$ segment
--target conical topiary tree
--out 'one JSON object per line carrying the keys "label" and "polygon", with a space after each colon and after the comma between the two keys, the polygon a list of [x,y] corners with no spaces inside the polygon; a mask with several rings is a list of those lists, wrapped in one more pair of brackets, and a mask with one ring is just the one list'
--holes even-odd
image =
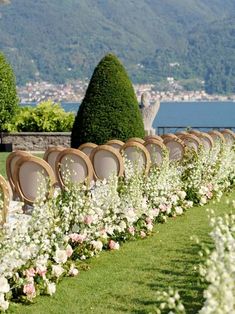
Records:
{"label": "conical topiary tree", "polygon": [[144,127],[142,118],[132,84],[124,68],[116,56],[112,54],[107,54],[100,62],[95,69],[87,90],[86,94],[79,109],[73,126],[71,138],[71,146],[76,148],[81,144],[87,142],[93,142],[97,144],[102,144],[111,139],[119,139],[125,141],[129,138],[134,137],[144,137]]}

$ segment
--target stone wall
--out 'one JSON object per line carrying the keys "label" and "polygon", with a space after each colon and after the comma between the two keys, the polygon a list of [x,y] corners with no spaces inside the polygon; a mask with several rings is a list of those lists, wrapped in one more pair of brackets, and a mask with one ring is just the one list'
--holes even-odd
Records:
{"label": "stone wall", "polygon": [[18,133],[3,133],[3,143],[12,143],[13,145],[13,150],[17,150],[17,149],[21,150],[32,151],[44,151],[50,146],[59,145],[65,147],[70,147],[70,139],[71,133],[69,132],[63,132],[65,133],[57,132],[20,132]]}

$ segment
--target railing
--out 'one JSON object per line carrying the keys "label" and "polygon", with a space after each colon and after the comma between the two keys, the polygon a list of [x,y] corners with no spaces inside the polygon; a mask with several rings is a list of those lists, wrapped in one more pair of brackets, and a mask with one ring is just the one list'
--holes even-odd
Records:
{"label": "railing", "polygon": [[170,133],[174,133],[186,130],[195,129],[197,129],[203,131],[215,130],[230,129],[234,131],[235,131],[235,126],[226,126],[222,127],[214,126],[177,126],[160,126],[156,128],[156,134],[163,135],[161,134]]}

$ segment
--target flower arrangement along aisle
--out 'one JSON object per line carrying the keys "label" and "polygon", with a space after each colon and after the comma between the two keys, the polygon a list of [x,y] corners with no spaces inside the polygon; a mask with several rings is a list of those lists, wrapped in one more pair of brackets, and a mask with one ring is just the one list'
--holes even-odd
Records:
{"label": "flower arrangement along aisle", "polygon": [[98,181],[89,187],[81,184],[76,185],[68,182],[65,190],[60,192],[48,201],[40,200],[35,204],[32,216],[26,216],[11,223],[5,224],[1,230],[0,255],[0,309],[4,311],[8,308],[10,300],[14,299],[24,302],[33,302],[39,294],[53,295],[56,290],[56,285],[63,276],[74,276],[78,274],[77,265],[79,261],[92,257],[105,249],[115,250],[119,249],[121,243],[130,239],[143,238],[150,234],[155,223],[165,221],[168,216],[180,215],[194,204],[203,204],[214,197],[219,199],[223,192],[234,186],[235,178],[235,154],[234,147],[218,145],[209,152],[201,150],[197,155],[189,150],[181,162],[169,162],[167,153],[161,167],[152,167],[148,176],[144,175],[125,161],[125,175],[122,179],[114,176],[107,181]]}

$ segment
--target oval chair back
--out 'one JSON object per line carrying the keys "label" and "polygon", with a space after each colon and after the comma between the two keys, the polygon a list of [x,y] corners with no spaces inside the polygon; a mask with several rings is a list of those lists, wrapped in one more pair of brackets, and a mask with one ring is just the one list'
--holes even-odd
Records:
{"label": "oval chair back", "polygon": [[216,130],[211,130],[213,131],[209,131],[208,133],[212,138],[214,142],[225,143],[225,139],[223,135],[223,134]]}
{"label": "oval chair back", "polygon": [[56,162],[56,172],[58,181],[61,188],[65,188],[66,183],[70,182],[73,183],[81,183],[85,182],[89,184],[93,178],[93,173],[94,175],[92,164],[89,157],[83,152],[77,149],[69,148],[62,151],[58,156]]}
{"label": "oval chair back", "polygon": [[121,148],[125,143],[123,141],[115,139],[111,140],[110,140],[105,144],[108,145],[109,145],[116,149],[120,150]]}
{"label": "oval chair back", "polygon": [[145,141],[144,145],[148,151],[150,155],[152,165],[159,165],[162,163],[164,156],[164,150],[166,150],[166,146],[163,143],[163,142],[153,138],[149,138],[149,139]]}
{"label": "oval chair back", "polygon": [[197,136],[201,134],[202,133],[198,130],[192,129],[188,131],[188,133],[193,134]]}
{"label": "oval chair back", "polygon": [[232,130],[226,129],[222,130],[221,132],[225,139],[226,143],[232,145],[234,143],[235,139],[235,134]]}
{"label": "oval chair back", "polygon": [[13,175],[16,163],[22,156],[31,156],[31,154],[30,153],[25,151],[17,150],[18,151],[11,152],[8,156],[6,160],[6,172],[8,180],[12,190],[13,196],[13,200],[16,200],[19,196],[17,193],[14,181]]}
{"label": "oval chair back", "polygon": [[185,146],[183,142],[178,138],[169,138],[164,140],[164,143],[167,148],[169,152],[169,160],[174,161],[172,160],[178,161],[182,160],[185,152]]}
{"label": "oval chair back", "polygon": [[89,142],[83,144],[81,144],[78,149],[84,153],[89,157],[90,157],[92,150],[97,147],[97,144]]}
{"label": "oval chair back", "polygon": [[122,176],[124,171],[123,159],[119,151],[115,148],[109,145],[100,145],[92,151],[91,158],[90,156],[92,163],[96,178],[101,180],[105,179],[109,179],[111,175],[115,174],[117,176]]}
{"label": "oval chair back", "polygon": [[204,132],[202,132],[198,135],[197,135],[199,139],[200,139],[205,150],[209,151],[212,147],[214,143],[212,137],[208,134]]}
{"label": "oval chair back", "polygon": [[51,167],[53,169],[55,176],[56,174],[56,160],[60,152],[64,150],[66,148],[59,146],[51,146],[53,147],[49,147],[45,152],[43,158]]}
{"label": "oval chair back", "polygon": [[145,139],[145,142],[149,140],[149,139],[153,139],[163,142],[163,140],[160,136],[153,134],[154,135],[149,135],[145,136],[144,141]]}
{"label": "oval chair back", "polygon": [[134,137],[133,138],[129,138],[126,142],[126,143],[129,142],[137,142],[141,144],[144,144],[145,140],[141,139],[143,138]]}
{"label": "oval chair back", "polygon": [[47,198],[52,197],[56,180],[53,170],[49,164],[44,160],[38,157],[32,156],[21,156],[16,163],[14,172],[13,174],[16,190],[21,200],[27,205],[33,205],[38,197],[43,196]]}
{"label": "oval chair back", "polygon": [[10,195],[8,186],[7,182],[4,177],[0,175],[0,200],[1,204],[0,209],[0,225],[2,225],[6,222],[7,218],[9,205],[10,201]]}
{"label": "oval chair back", "polygon": [[150,155],[148,151],[145,147],[145,146],[138,142],[134,141],[129,141],[125,143],[125,145],[121,148],[120,152],[123,153],[126,158],[132,163],[135,168],[136,166],[138,170],[142,171],[146,174],[148,174],[150,167],[150,161],[151,163]]}
{"label": "oval chair back", "polygon": [[175,135],[180,138],[185,135],[188,135],[188,132],[184,131],[179,131],[181,132],[176,132]]}
{"label": "oval chair back", "polygon": [[193,149],[197,152],[199,149],[200,145],[202,145],[202,144],[199,138],[193,134],[184,134],[186,135],[182,135],[180,138],[184,143],[186,146]]}
{"label": "oval chair back", "polygon": [[165,143],[165,141],[168,141],[170,139],[178,139],[178,137],[174,134],[169,133],[167,134],[161,135],[162,139],[163,139],[163,143]]}

